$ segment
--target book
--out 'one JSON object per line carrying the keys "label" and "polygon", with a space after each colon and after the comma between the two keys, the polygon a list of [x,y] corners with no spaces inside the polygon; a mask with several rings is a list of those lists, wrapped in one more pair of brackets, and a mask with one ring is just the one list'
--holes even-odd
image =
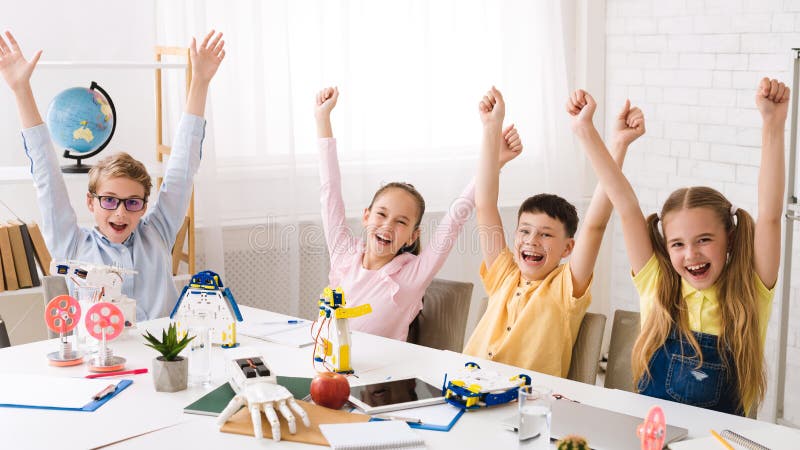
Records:
{"label": "book", "polygon": [[43,275],[48,277],[50,274],[50,266],[52,259],[43,237],[41,230],[35,222],[29,222],[27,226],[33,246],[36,259]]}
{"label": "book", "polygon": [[9,234],[7,225],[0,223],[0,258],[2,261],[5,280],[5,285],[7,290],[15,290],[19,289],[19,285],[16,273]]}
{"label": "book", "polygon": [[11,220],[9,222],[19,226],[24,247],[27,264],[31,278],[32,287],[40,286],[41,284],[38,274],[35,258],[35,253],[33,244],[29,230],[28,225],[18,220]]}
{"label": "book", "polygon": [[[752,450],[771,449],[775,450],[780,449],[796,448],[797,444],[800,440],[800,430],[772,424],[764,424],[759,427],[738,429],[734,431],[730,430],[722,430],[719,434],[726,440],[737,448]],[[669,444],[670,450],[696,450],[714,448],[721,448],[718,441],[712,436],[686,440]]]}
{"label": "book", "polygon": [[3,292],[5,289],[5,279],[2,262],[2,258],[0,256],[0,292]]}
{"label": "book", "polygon": [[235,395],[235,393],[229,383],[225,383],[207,393],[194,402],[186,406],[183,411],[184,413],[214,416],[218,416],[221,412]]}
{"label": "book", "polygon": [[[218,416],[235,395],[235,392],[229,383],[225,383],[207,393],[194,402],[186,406],[183,411],[184,413],[214,416]],[[301,377],[296,377],[276,376],[277,383],[287,388],[296,399],[303,399],[309,396],[310,392],[310,388],[311,378]]]}
{"label": "book", "polygon": [[421,436],[412,430],[405,422],[393,420],[387,421],[375,421],[360,423],[320,424],[320,430],[330,445],[332,449],[337,450],[402,449],[425,449],[425,443]]}
{"label": "book", "polygon": [[8,222],[6,226],[8,230],[9,239],[11,244],[11,250],[13,258],[14,269],[16,273],[19,288],[28,288],[33,286],[21,232],[19,224]]}

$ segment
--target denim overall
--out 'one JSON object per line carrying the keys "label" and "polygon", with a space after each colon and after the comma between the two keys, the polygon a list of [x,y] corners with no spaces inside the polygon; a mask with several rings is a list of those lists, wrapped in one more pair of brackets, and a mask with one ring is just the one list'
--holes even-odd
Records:
{"label": "denim overall", "polygon": [[[672,330],[663,345],[655,352],[650,361],[649,368],[652,378],[648,379],[647,374],[639,380],[637,389],[641,394],[732,414],[745,415],[741,408],[733,364],[726,370],[723,357],[717,350],[717,336],[698,332],[693,333],[700,346],[703,357],[703,366],[696,368],[698,361],[693,348],[686,338],[682,339],[676,330]],[[723,356],[730,361],[729,354]]]}

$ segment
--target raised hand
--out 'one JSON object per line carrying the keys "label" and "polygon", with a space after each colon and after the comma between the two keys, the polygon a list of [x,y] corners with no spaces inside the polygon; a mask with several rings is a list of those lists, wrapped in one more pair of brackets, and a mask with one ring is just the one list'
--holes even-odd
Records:
{"label": "raised hand", "polygon": [[501,168],[508,162],[520,155],[523,149],[523,145],[517,130],[513,124],[506,127],[502,132],[503,138],[498,159]]}
{"label": "raised hand", "polygon": [[328,87],[321,90],[317,93],[316,100],[315,116],[319,119],[326,117],[329,117],[337,102],[339,94],[338,87]]}
{"label": "raised hand", "polygon": [[332,127],[330,118],[331,112],[336,105],[338,100],[339,92],[337,87],[327,87],[318,92],[316,98],[315,116],[317,125],[317,133],[319,138],[329,138],[333,137]]}
{"label": "raised hand", "polygon": [[615,136],[614,139],[620,144],[626,147],[645,133],[645,120],[643,112],[637,107],[631,108],[630,100],[626,100],[624,107],[616,117],[613,124]]}
{"label": "raised hand", "polygon": [[193,38],[189,48],[192,65],[192,74],[193,80],[208,82],[212,79],[225,56],[224,43],[221,32],[215,34],[215,30],[211,30],[204,38],[199,47],[197,46],[195,37]]}
{"label": "raised hand", "polygon": [[505,104],[501,93],[493,86],[488,92],[487,92],[479,103],[479,112],[483,125],[489,125],[491,124],[501,126],[505,115]]}
{"label": "raised hand", "polygon": [[567,112],[573,116],[574,118],[572,126],[574,131],[575,129],[583,127],[593,127],[593,115],[596,109],[597,105],[592,96],[583,90],[579,89],[571,94],[567,102],[566,107]]}
{"label": "raised hand", "polygon": [[783,124],[787,117],[788,107],[790,95],[790,88],[783,83],[775,79],[771,79],[764,77],[760,82],[756,94],[756,104],[761,114],[764,123],[768,123],[773,122]]}
{"label": "raised hand", "polygon": [[42,50],[37,51],[30,61],[26,60],[16,40],[10,31],[5,31],[5,39],[0,35],[0,72],[11,90],[15,92],[21,89],[29,88],[31,75],[42,53]]}

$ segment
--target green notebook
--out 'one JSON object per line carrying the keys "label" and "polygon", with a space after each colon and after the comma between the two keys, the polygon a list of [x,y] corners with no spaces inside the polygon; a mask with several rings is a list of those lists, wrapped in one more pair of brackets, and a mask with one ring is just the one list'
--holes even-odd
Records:
{"label": "green notebook", "polygon": [[[196,414],[214,416],[218,416],[236,394],[228,382],[224,384],[209,392],[194,402],[184,408],[184,413]],[[303,399],[310,394],[310,388],[311,378],[299,377],[295,377],[277,376],[277,383],[287,388],[296,399]]]}

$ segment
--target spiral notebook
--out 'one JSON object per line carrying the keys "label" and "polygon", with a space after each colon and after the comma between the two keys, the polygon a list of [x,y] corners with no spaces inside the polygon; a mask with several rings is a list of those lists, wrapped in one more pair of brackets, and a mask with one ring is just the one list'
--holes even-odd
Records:
{"label": "spiral notebook", "polygon": [[377,421],[357,423],[325,424],[318,425],[321,431],[333,450],[359,450],[382,449],[406,449],[410,450],[425,449],[425,443],[421,436],[412,430],[404,421]]}
{"label": "spiral notebook", "polygon": [[[797,442],[800,442],[800,430],[770,424],[762,427],[738,429],[734,431],[730,430],[721,430],[720,435],[737,449],[758,450],[779,450],[793,448],[797,448]],[[672,450],[705,450],[711,448],[721,448],[719,442],[711,436],[671,443],[668,447]]]}

